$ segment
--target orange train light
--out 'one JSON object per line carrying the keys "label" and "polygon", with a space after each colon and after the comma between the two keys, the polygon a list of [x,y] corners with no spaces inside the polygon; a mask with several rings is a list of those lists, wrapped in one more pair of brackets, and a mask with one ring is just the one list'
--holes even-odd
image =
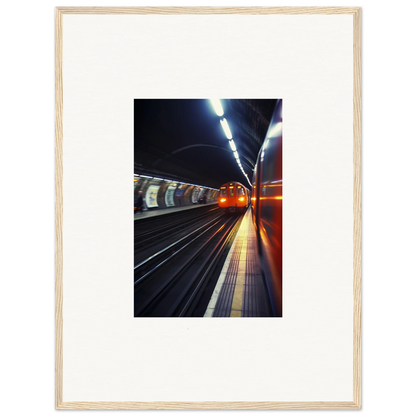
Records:
{"label": "orange train light", "polygon": [[223,198],[219,201],[222,202],[226,202],[226,198]]}

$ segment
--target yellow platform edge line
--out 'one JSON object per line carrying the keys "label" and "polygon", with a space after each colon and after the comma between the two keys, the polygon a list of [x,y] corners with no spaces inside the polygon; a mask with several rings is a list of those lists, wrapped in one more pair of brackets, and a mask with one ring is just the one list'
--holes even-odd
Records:
{"label": "yellow platform edge line", "polygon": [[243,239],[243,244],[241,250],[239,261],[238,271],[233,297],[231,309],[230,317],[241,317],[242,313],[242,309],[244,288],[246,268],[247,248],[247,244],[248,228],[249,224],[248,220],[248,216],[245,216],[242,223],[241,227],[243,232],[239,236],[239,238]]}
{"label": "yellow platform edge line", "polygon": [[241,231],[241,227],[237,233],[226,259],[213,293],[204,315],[204,317],[213,317],[217,302],[227,275],[229,268],[230,263],[234,253],[236,249],[236,244],[238,240],[238,237]]}

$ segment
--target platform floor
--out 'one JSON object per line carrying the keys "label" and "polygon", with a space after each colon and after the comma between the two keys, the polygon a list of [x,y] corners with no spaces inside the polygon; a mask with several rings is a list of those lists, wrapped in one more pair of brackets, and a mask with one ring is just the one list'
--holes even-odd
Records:
{"label": "platform floor", "polygon": [[135,213],[134,216],[134,220],[138,220],[146,218],[152,217],[169,214],[169,213],[187,210],[192,209],[201,208],[205,206],[213,205],[217,206],[218,204],[216,201],[215,203],[199,204],[189,205],[177,207],[162,208],[160,209],[156,208],[148,209],[140,213]]}
{"label": "platform floor", "polygon": [[267,317],[272,316],[269,300],[265,283],[262,274],[256,244],[256,237],[254,227],[252,220],[252,212],[249,207],[242,222],[239,230],[225,262],[218,281],[204,316],[207,317]]}

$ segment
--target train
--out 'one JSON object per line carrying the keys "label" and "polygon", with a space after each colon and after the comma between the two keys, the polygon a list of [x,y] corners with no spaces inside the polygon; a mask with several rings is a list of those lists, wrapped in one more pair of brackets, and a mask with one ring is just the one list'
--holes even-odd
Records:
{"label": "train", "polygon": [[242,184],[238,182],[229,182],[220,186],[220,190],[218,198],[218,203],[219,207],[224,209],[225,213],[230,213],[228,214],[236,213],[236,214],[244,212],[248,206],[250,202],[250,193],[249,189]]}
{"label": "train", "polygon": [[283,195],[282,160],[282,100],[278,100],[275,107],[269,127],[262,146],[259,152],[253,175],[251,198],[252,216],[257,239],[257,245],[262,269],[267,286],[274,315],[278,317],[282,317],[282,251],[283,245],[282,222]]}

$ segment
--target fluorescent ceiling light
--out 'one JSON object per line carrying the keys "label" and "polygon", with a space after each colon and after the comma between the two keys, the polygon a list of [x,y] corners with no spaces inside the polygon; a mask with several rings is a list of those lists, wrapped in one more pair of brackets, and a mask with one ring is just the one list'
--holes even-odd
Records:
{"label": "fluorescent ceiling light", "polygon": [[230,146],[233,151],[236,151],[237,150],[235,144],[233,140],[231,139],[229,142]]}
{"label": "fluorescent ceiling light", "polygon": [[239,157],[238,152],[236,151],[233,152],[235,158],[238,159]]}
{"label": "fluorescent ceiling light", "polygon": [[232,135],[226,119],[224,118],[225,119],[221,119],[220,121],[226,136],[228,139],[232,139]]}
{"label": "fluorescent ceiling light", "polygon": [[219,99],[210,99],[212,105],[215,111],[218,116],[223,116],[224,112],[222,107],[221,102]]}

